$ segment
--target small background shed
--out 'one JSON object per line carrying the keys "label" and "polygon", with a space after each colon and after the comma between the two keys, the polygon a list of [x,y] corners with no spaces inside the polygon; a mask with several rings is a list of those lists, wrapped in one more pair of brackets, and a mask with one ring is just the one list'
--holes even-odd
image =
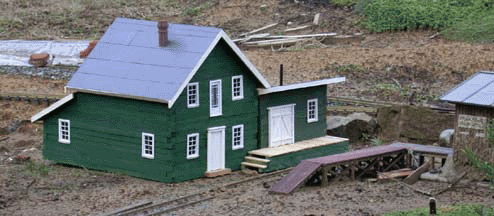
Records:
{"label": "small background shed", "polygon": [[494,133],[493,129],[494,107],[494,72],[490,71],[482,71],[477,73],[444,95],[441,100],[447,101],[456,105],[455,130],[455,137],[453,141],[453,146],[455,150],[455,159],[460,162],[465,162],[468,160],[462,150],[466,147],[473,149],[481,158],[490,162],[494,162]]}

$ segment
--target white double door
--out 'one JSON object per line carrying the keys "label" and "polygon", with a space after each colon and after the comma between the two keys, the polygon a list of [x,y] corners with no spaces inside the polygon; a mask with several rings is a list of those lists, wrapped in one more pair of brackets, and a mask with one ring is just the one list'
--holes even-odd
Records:
{"label": "white double door", "polygon": [[225,168],[225,126],[220,126],[218,127],[208,128],[207,159],[207,171],[211,171],[223,169]]}
{"label": "white double door", "polygon": [[273,107],[268,108],[269,133],[269,147],[274,147],[282,145],[294,143],[294,110],[295,104],[286,105]]}

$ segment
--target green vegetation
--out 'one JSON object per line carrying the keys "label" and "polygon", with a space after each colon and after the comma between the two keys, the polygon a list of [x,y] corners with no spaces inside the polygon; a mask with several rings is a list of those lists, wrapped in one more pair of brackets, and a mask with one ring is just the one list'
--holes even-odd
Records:
{"label": "green vegetation", "polygon": [[481,158],[471,149],[467,147],[466,147],[463,151],[466,155],[468,159],[472,162],[473,167],[485,173],[487,177],[491,183],[492,185],[494,182],[494,164],[492,164],[486,161]]}
{"label": "green vegetation", "polygon": [[364,70],[365,70],[363,66],[355,64],[350,64],[348,65],[334,65],[334,69],[335,71],[340,73],[349,72],[364,72]]}
{"label": "green vegetation", "polygon": [[487,142],[488,142],[490,146],[494,146],[494,120],[492,119],[490,120],[489,121],[486,129],[487,135]]}
{"label": "green vegetation", "polygon": [[42,163],[38,163],[33,161],[28,161],[25,166],[25,170],[30,174],[34,176],[45,176],[53,169],[50,167]]}
{"label": "green vegetation", "polygon": [[494,14],[485,14],[484,16],[480,16],[470,19],[455,23],[451,27],[447,28],[441,32],[447,39],[454,40],[459,40],[468,42],[481,43],[494,43]]}
{"label": "green vegetation", "polygon": [[196,6],[195,6],[184,8],[183,13],[186,16],[197,16],[201,14],[204,10],[209,8],[213,6],[213,4],[209,2],[206,2],[206,3]]}
{"label": "green vegetation", "polygon": [[442,34],[448,39],[455,40],[461,40],[471,42],[487,43],[494,42],[494,14],[492,9],[494,4],[491,0],[390,0],[361,0],[355,5],[354,10],[363,15],[363,25],[372,32],[380,32],[392,30],[411,30],[419,28],[429,28],[442,30]]}
{"label": "green vegetation", "polygon": [[[459,205],[457,206],[449,206],[442,208],[438,208],[437,216],[465,216],[467,215],[470,216],[494,216],[494,208],[490,206],[480,205]],[[407,211],[393,212],[384,215],[388,216],[429,216],[429,208],[420,208],[415,210]]]}
{"label": "green vegetation", "polygon": [[355,0],[333,0],[331,1],[334,6],[339,7],[349,7],[353,6],[357,4],[357,1]]}

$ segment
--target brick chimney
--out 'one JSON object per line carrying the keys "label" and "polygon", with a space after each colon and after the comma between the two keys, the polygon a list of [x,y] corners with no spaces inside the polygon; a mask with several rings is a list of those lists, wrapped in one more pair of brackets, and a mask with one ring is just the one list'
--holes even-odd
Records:
{"label": "brick chimney", "polygon": [[159,45],[160,47],[164,47],[167,45],[168,41],[168,22],[165,20],[161,20],[163,21],[159,21],[157,27],[158,25],[159,37]]}

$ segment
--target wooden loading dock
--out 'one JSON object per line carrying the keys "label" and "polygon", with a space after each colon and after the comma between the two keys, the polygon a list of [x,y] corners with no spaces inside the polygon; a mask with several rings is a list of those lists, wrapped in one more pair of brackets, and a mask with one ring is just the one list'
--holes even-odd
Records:
{"label": "wooden loading dock", "polygon": [[390,145],[368,148],[355,151],[338,154],[322,157],[304,160],[287,175],[276,184],[271,187],[270,192],[275,193],[290,194],[309,180],[315,178],[319,178],[321,182],[321,186],[327,186],[330,180],[338,180],[343,175],[349,175],[352,180],[368,175],[374,175],[378,172],[384,172],[397,169],[407,168],[411,167],[411,163],[413,155],[408,152],[420,153],[423,156],[447,157],[453,150],[449,148],[436,147],[406,143],[394,143]]}

